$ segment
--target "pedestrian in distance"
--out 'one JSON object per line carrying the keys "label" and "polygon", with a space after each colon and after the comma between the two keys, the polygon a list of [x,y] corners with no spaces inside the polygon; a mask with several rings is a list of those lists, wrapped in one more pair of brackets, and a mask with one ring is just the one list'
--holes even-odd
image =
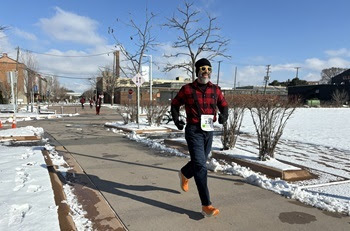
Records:
{"label": "pedestrian in distance", "polygon": [[[195,70],[197,78],[194,82],[184,85],[177,94],[171,103],[171,110],[173,121],[179,130],[182,130],[186,124],[185,133],[185,137],[190,155],[190,160],[179,172],[180,183],[181,189],[186,193],[189,189],[188,181],[193,177],[195,181],[199,195],[202,207],[202,214],[207,217],[219,215],[219,209],[213,207],[210,198],[207,182],[207,168],[206,163],[208,156],[211,151],[213,138],[213,133],[214,129],[213,124],[216,121],[217,107],[220,112],[218,120],[220,124],[226,123],[228,116],[228,105],[219,86],[213,84],[210,80],[212,69],[210,61],[204,58],[199,60],[195,64]],[[186,117],[187,124],[183,121],[179,119],[179,110],[182,105],[185,105]]]}
{"label": "pedestrian in distance", "polygon": [[99,115],[100,114],[100,110],[103,97],[103,95],[99,95],[96,101],[96,115]]}
{"label": "pedestrian in distance", "polygon": [[84,109],[85,98],[83,96],[80,100],[81,106],[82,104],[82,109]]}
{"label": "pedestrian in distance", "polygon": [[94,101],[90,98],[89,100],[90,108],[92,109]]}

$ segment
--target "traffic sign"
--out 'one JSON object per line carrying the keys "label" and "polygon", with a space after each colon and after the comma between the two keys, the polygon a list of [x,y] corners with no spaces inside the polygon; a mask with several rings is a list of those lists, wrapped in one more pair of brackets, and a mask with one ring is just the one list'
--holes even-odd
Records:
{"label": "traffic sign", "polygon": [[139,74],[141,73],[137,73],[132,79],[133,82],[139,87],[145,82],[144,78]]}
{"label": "traffic sign", "polygon": [[128,92],[130,95],[133,94],[133,90],[131,89],[129,89]]}

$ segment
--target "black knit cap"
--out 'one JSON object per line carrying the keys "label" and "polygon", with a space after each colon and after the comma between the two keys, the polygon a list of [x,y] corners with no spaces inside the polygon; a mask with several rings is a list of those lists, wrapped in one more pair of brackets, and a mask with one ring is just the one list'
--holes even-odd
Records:
{"label": "black knit cap", "polygon": [[196,75],[198,77],[199,68],[202,66],[210,66],[211,68],[211,64],[210,61],[204,58],[203,58],[199,60],[195,63]]}

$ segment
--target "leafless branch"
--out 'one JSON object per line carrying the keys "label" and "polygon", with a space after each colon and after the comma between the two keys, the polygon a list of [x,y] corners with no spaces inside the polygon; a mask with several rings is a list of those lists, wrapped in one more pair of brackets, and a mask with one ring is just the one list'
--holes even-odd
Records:
{"label": "leafless branch", "polygon": [[207,14],[208,24],[206,27],[201,27],[202,21],[199,17],[200,11],[193,9],[193,3],[189,3],[185,1],[183,8],[178,8],[177,11],[180,16],[178,17],[174,14],[171,18],[167,18],[167,23],[163,24],[164,27],[178,31],[180,34],[177,38],[172,47],[176,49],[179,48],[185,48],[187,52],[181,52],[174,54],[165,54],[164,57],[169,58],[175,58],[184,57],[185,61],[185,64],[169,63],[165,66],[164,71],[170,71],[177,68],[183,69],[190,73],[193,81],[195,78],[195,69],[194,64],[197,58],[200,55],[204,53],[209,60],[219,56],[227,58],[231,57],[225,54],[227,50],[227,46],[230,40],[224,38],[218,34],[220,28],[214,25],[216,18]]}

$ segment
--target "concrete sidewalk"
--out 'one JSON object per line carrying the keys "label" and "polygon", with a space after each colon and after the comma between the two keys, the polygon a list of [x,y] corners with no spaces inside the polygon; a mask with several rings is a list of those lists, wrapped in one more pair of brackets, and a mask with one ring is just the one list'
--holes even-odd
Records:
{"label": "concrete sidewalk", "polygon": [[[132,230],[350,230],[350,217],[323,211],[280,196],[272,192],[247,184],[240,177],[209,173],[209,187],[213,204],[219,208],[221,212],[219,216],[214,218],[205,218],[200,214],[201,206],[194,180],[191,179],[189,192],[185,193],[180,190],[177,172],[189,159],[172,156],[158,152],[134,141],[124,138],[122,134],[116,134],[103,127],[103,123],[117,120],[121,118],[110,109],[102,108],[100,116],[96,116],[93,109],[85,107],[80,116],[51,120],[30,121],[18,124],[18,126],[25,126],[30,125],[44,128],[55,145],[64,147],[67,156],[71,155],[79,164],[85,173],[108,202],[127,229]],[[87,209],[89,216],[98,216],[95,210]],[[79,198],[84,201],[84,194]],[[89,203],[94,203],[90,197]],[[108,224],[108,218],[103,223]],[[84,187],[91,187],[87,183]]]}

